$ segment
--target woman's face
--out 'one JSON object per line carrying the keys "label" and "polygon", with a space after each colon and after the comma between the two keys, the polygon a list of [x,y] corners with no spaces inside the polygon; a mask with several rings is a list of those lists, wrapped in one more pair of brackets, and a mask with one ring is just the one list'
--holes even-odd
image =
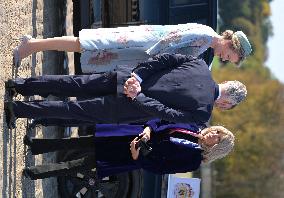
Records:
{"label": "woman's face", "polygon": [[214,145],[219,143],[224,135],[224,134],[220,132],[221,131],[217,129],[219,128],[210,128],[210,132],[205,135],[204,135],[202,140],[205,145],[209,147],[215,146]]}
{"label": "woman's face", "polygon": [[233,50],[231,46],[232,45],[231,40],[222,40],[216,48],[214,48],[214,55],[219,57],[222,61],[229,61],[233,63],[237,63],[239,61],[239,57],[238,53]]}

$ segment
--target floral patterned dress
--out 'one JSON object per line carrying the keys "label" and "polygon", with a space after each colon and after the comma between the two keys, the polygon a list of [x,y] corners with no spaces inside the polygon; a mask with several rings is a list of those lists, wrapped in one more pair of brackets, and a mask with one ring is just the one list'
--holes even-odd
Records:
{"label": "floral patterned dress", "polygon": [[115,69],[117,65],[127,65],[134,67],[140,62],[146,61],[150,57],[161,53],[165,53],[188,54],[194,56],[198,56],[208,49],[212,42],[212,38],[218,34],[211,28],[204,25],[193,23],[187,23],[189,24],[169,25],[145,25],[124,27],[112,28],[84,29],[80,31],[79,38],[82,52],[81,57],[81,65],[83,73],[88,73],[110,71]]}

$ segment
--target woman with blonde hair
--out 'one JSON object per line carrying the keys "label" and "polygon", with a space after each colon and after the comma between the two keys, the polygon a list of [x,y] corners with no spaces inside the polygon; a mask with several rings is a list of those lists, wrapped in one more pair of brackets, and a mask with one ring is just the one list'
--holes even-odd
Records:
{"label": "woman with blonde hair", "polygon": [[[200,138],[200,144],[204,151],[203,156],[203,162],[206,163],[210,163],[217,159],[219,159],[225,157],[232,149],[234,145],[234,136],[229,130],[222,126],[212,126],[210,127],[205,129],[201,131],[201,137],[197,136]],[[212,131],[216,131],[217,134],[218,132],[222,134],[219,140],[218,144],[212,145],[214,146],[209,146],[205,144],[202,143],[202,138],[207,135],[210,134],[212,134]]]}
{"label": "woman with blonde hair", "polygon": [[34,179],[40,179],[48,177],[80,173],[82,171],[96,168],[96,175],[100,178],[124,172],[142,168],[151,172],[159,174],[165,174],[189,172],[198,169],[202,163],[210,163],[215,160],[225,157],[232,149],[234,145],[234,135],[228,130],[221,126],[213,126],[200,131],[195,124],[184,124],[180,123],[176,124],[157,119],[148,122],[144,125],[112,124],[96,124],[95,135],[84,136],[77,138],[53,139],[37,139],[25,136],[24,143],[30,147],[32,154],[37,154],[59,150],[79,149],[83,152],[87,150],[92,150],[93,154],[79,159],[75,159],[71,161],[58,163],[41,165],[25,168],[23,172],[25,176]]}
{"label": "woman with blonde hair", "polygon": [[35,39],[30,36],[24,36],[20,45],[14,49],[14,65],[19,68],[21,60],[33,53],[41,51],[50,50],[77,52],[81,52],[81,66],[84,74],[85,73],[110,71],[115,69],[116,65],[123,65],[136,66],[138,62],[142,62],[155,55],[163,53],[170,53],[187,55],[191,55],[197,57],[210,48],[214,49],[214,54],[224,61],[230,61],[239,65],[252,51],[250,43],[245,34],[241,31],[234,32],[229,30],[225,31],[223,34],[219,35],[210,27],[205,25],[194,23],[186,23],[188,24],[168,25],[145,25],[124,27],[112,28],[84,29],[79,32],[79,37],[66,36],[43,39]]}

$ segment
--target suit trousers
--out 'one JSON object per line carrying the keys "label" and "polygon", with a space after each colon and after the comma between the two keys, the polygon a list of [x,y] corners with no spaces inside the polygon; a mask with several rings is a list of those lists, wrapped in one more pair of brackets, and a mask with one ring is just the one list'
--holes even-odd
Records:
{"label": "suit trousers", "polygon": [[88,151],[88,155],[81,158],[63,162],[55,163],[51,163],[42,165],[38,165],[27,168],[24,169],[24,173],[28,175],[33,180],[46,178],[73,174],[85,172],[90,170],[96,167],[95,156],[95,143],[93,134],[88,136],[82,136],[78,138],[73,138],[51,139],[38,139],[34,138],[30,139],[30,143],[29,144],[31,151],[33,155],[60,150],[74,150],[82,152]]}
{"label": "suit trousers", "polygon": [[[108,72],[108,73],[85,75],[49,75],[33,77],[24,79],[18,78],[14,80],[15,88],[17,92],[24,96],[39,95],[46,98],[48,95],[52,95],[60,97],[72,97],[89,98],[88,100],[84,100],[80,102],[72,101],[67,102],[59,101],[28,101],[26,102],[18,101],[12,102],[16,118],[39,118],[43,117],[50,118],[57,118],[70,119],[82,121],[98,122],[103,121],[99,118],[105,116],[107,122],[111,116],[107,115],[106,110],[111,113],[111,110],[115,108],[114,99],[116,98],[117,88],[117,73],[113,72]],[[105,105],[109,105],[109,109],[104,106]]]}
{"label": "suit trousers", "polygon": [[96,167],[95,158],[95,154],[93,153],[87,156],[82,158],[64,162],[46,164],[42,165],[38,165],[23,169],[24,174],[25,174],[33,180],[42,179],[52,177],[64,176],[69,175],[74,175],[78,173],[84,173],[90,171]]}
{"label": "suit trousers", "polygon": [[117,72],[106,72],[106,73],[86,75],[48,75],[32,77],[24,79],[22,78],[16,78],[14,81],[16,92],[24,96],[39,95],[43,97],[50,95],[61,97],[76,97],[91,98],[99,96],[104,96],[109,95],[116,94],[117,90]]}
{"label": "suit trousers", "polygon": [[94,136],[92,135],[89,135],[85,136],[75,137],[69,138],[71,137],[66,138],[56,139],[52,139],[44,138],[46,139],[31,138],[29,143],[30,149],[33,155],[41,154],[49,152],[52,152],[60,150],[66,150],[66,151],[75,149],[76,150],[82,150],[86,149],[90,150],[95,148],[95,143]]}
{"label": "suit trousers", "polygon": [[[71,124],[70,120],[76,121],[75,124],[79,124],[81,120],[84,123],[116,123],[117,121],[116,116],[116,112],[118,107],[117,100],[118,100],[116,96],[109,95],[104,97],[98,97],[93,99],[80,101],[66,101],[68,102],[60,101],[12,101],[14,114],[18,118],[29,118],[33,119],[38,118],[44,118],[63,119],[68,120]],[[126,100],[128,98],[121,98],[122,100]]]}

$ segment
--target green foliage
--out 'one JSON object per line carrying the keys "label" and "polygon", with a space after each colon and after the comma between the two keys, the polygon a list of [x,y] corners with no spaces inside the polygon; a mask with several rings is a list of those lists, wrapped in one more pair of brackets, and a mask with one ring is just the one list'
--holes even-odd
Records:
{"label": "green foliage", "polygon": [[261,26],[262,38],[263,43],[266,44],[268,40],[269,37],[273,35],[273,27],[271,22],[269,18],[267,20],[266,18],[263,22]]}
{"label": "green foliage", "polygon": [[271,15],[271,11],[270,7],[269,2],[263,0],[262,3],[262,15],[265,17],[269,17]]}
{"label": "green foliage", "polygon": [[[227,26],[231,23],[232,18],[236,17],[241,16],[239,10],[241,10],[241,4],[237,1],[236,0],[232,1],[223,0],[219,0],[219,13],[222,19],[224,25]],[[224,26],[221,23],[221,29],[224,30],[222,27]]]}
{"label": "green foliage", "polygon": [[242,82],[247,86],[248,96],[244,103],[229,111],[222,111],[214,110],[212,118],[212,125],[221,124],[231,130],[236,136],[236,143],[234,152],[228,157],[215,163],[215,171],[214,184],[216,188],[216,197],[221,198],[275,198],[284,197],[284,162],[283,158],[284,140],[284,85],[272,77],[269,69],[263,66],[268,54],[266,47],[268,38],[273,34],[273,30],[271,22],[269,18],[271,14],[269,0],[219,0],[220,17],[222,22],[220,25],[220,30],[232,29],[233,31],[241,30],[247,35],[253,47],[253,51],[252,55],[246,59],[241,68],[237,69],[233,64],[218,64],[218,67],[213,67],[213,73],[214,79],[218,82],[229,80],[238,80]]}
{"label": "green foliage", "polygon": [[254,23],[253,25],[252,22],[247,19],[246,19],[243,17],[237,17],[239,18],[234,18],[232,21],[232,25],[234,26],[234,30],[242,30],[245,34],[250,35],[254,35],[256,30],[255,29]]}

